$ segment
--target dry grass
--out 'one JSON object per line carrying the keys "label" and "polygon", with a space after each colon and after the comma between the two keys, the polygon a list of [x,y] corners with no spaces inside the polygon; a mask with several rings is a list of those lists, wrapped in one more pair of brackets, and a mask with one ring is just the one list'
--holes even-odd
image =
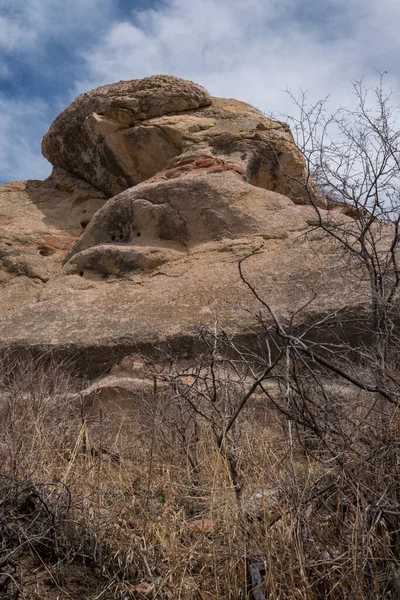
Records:
{"label": "dry grass", "polygon": [[[216,443],[216,423],[195,412],[177,386],[146,396],[132,396],[132,411],[94,412],[87,418],[71,394],[79,383],[68,377],[63,367],[31,363],[15,364],[12,371],[2,373],[0,447],[2,463],[0,473],[0,596],[5,599],[108,599],[149,598],[185,600],[265,598],[282,599],[398,598],[399,518],[397,511],[399,482],[397,414],[391,413],[390,437],[383,430],[371,398],[331,381],[324,388],[332,402],[329,415],[330,428],[319,438],[308,424],[293,422],[279,411],[279,389],[273,398],[260,394],[247,404],[229,438],[229,455]],[[240,396],[248,382],[225,381],[220,408]],[[241,487],[239,494],[232,477],[232,455]],[[323,422],[327,415],[313,407],[313,416]],[[309,388],[309,394],[318,405],[318,392]],[[198,390],[198,408],[204,400]]]}

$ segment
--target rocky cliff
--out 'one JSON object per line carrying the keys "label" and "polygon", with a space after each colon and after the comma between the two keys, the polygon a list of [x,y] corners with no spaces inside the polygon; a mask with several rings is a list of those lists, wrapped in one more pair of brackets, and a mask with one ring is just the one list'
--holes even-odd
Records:
{"label": "rocky cliff", "polygon": [[58,116],[43,139],[43,154],[55,168],[47,181],[13,182],[0,187],[0,336],[2,349],[50,350],[79,358],[80,366],[102,373],[123,356],[137,350],[146,351],[169,344],[183,354],[196,353],[196,326],[218,322],[226,332],[246,340],[257,333],[260,305],[240,278],[237,261],[257,250],[244,264],[245,275],[283,320],[313,299],[298,317],[299,324],[317,320],[333,311],[363,312],[365,289],[343,266],[335,246],[316,225],[316,212],[310,201],[319,207],[323,219],[352,223],[340,209],[333,210],[316,188],[305,189],[306,168],[287,125],[270,119],[251,106],[237,100],[213,98],[201,86],[174,77],[156,76],[141,80],[125,81],[102,87],[82,95]]}

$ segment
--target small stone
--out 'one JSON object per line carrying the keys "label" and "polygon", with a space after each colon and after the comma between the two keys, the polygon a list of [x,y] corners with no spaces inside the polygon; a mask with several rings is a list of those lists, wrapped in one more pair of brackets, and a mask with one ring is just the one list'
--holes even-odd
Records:
{"label": "small stone", "polygon": [[187,524],[187,528],[191,531],[198,533],[205,534],[209,534],[213,533],[215,529],[215,524],[213,520],[207,519],[197,519],[192,521]]}

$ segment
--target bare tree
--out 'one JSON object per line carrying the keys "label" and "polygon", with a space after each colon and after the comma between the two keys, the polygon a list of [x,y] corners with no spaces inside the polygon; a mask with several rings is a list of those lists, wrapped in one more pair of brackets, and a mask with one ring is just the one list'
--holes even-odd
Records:
{"label": "bare tree", "polygon": [[[360,269],[368,277],[370,290],[372,324],[371,331],[381,386],[385,371],[397,314],[397,303],[400,280],[399,256],[400,190],[400,108],[394,104],[395,94],[385,91],[384,76],[380,74],[378,86],[368,87],[364,79],[352,82],[355,104],[353,108],[342,107],[332,113],[328,113],[328,98],[310,105],[304,92],[299,99],[289,92],[298,113],[298,117],[290,117],[295,140],[306,161],[306,172],[303,184],[308,194],[309,201],[315,210],[319,227],[336,240],[350,263],[349,267],[356,277]],[[327,198],[328,206],[336,217],[329,219],[317,205],[311,191],[313,178]],[[338,210],[354,219],[350,225],[347,219],[343,224],[337,217]]]}
{"label": "bare tree", "polygon": [[[400,508],[396,482],[398,475],[398,437],[389,433],[397,430],[400,401],[400,381],[397,374],[400,347],[396,327],[399,323],[398,296],[400,281],[399,253],[400,193],[400,111],[393,103],[393,94],[385,92],[383,75],[376,87],[368,88],[363,79],[353,83],[356,106],[328,113],[327,99],[310,106],[304,93],[299,100],[291,95],[300,116],[290,119],[297,144],[305,159],[306,167],[303,180],[294,182],[302,185],[316,214],[315,226],[335,241],[339,259],[354,277],[368,281],[370,322],[365,324],[363,337],[370,342],[349,353],[348,339],[337,345],[312,341],[312,330],[322,323],[312,323],[300,334],[294,325],[297,314],[284,323],[267,298],[261,296],[246,274],[246,261],[253,253],[239,261],[240,278],[260,303],[259,323],[263,331],[264,353],[242,351],[224,332],[208,331],[209,362],[198,369],[188,384],[181,373],[174,378],[180,394],[198,415],[210,424],[217,445],[227,461],[238,501],[241,522],[246,523],[246,507],[241,500],[246,483],[238,456],[240,420],[256,395],[286,419],[288,448],[294,483],[290,509],[299,515],[299,536],[305,572],[318,568],[308,581],[319,597],[327,597],[335,588],[340,598],[344,588],[338,591],[343,582],[355,577],[354,597],[366,598],[381,597],[394,598],[400,588],[400,555],[398,539]],[[313,460],[331,468],[330,477],[324,477],[311,493],[300,498],[294,487],[298,473],[293,449],[299,444]],[[260,564],[266,564],[261,552],[247,562],[253,598],[268,598],[268,572],[263,574]],[[342,547],[327,542],[317,518],[337,523],[336,531],[345,542]],[[228,365],[243,374],[240,393],[233,393],[232,381],[227,385],[226,372],[218,371],[218,363]],[[272,395],[267,384],[272,379],[279,385],[280,395]],[[246,552],[255,546],[248,530],[245,537]],[[316,184],[327,202],[316,201]],[[357,542],[352,537],[356,521],[359,528]],[[284,517],[282,513],[268,525],[272,527]],[[355,566],[351,576],[347,568],[349,562]],[[318,551],[312,554],[310,541]],[[336,494],[336,509],[331,501]],[[230,402],[226,403],[227,388]]]}

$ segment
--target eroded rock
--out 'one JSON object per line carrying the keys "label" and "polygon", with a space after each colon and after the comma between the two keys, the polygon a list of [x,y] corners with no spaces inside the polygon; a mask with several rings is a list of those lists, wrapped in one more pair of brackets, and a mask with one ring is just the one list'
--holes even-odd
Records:
{"label": "eroded rock", "polygon": [[164,131],[156,125],[136,126],[137,124],[162,115],[196,109],[211,104],[211,98],[201,86],[175,77],[159,75],[140,80],[125,81],[101,87],[81,95],[66,109],[57,118],[44,138],[42,148],[44,156],[55,166],[62,167],[79,177],[85,179],[111,196],[153,175],[163,168],[168,160],[181,153],[181,148],[177,147]]}
{"label": "eroded rock", "polygon": [[78,179],[59,169],[55,169],[51,177],[45,181],[12,182],[0,187],[0,316],[3,316],[25,302],[34,299],[46,283],[59,271],[67,251],[89,222],[93,215],[104,203],[106,198],[104,194],[86,182]]}
{"label": "eroded rock", "polygon": [[[331,209],[317,189],[304,190],[305,164],[287,125],[267,118],[254,108],[239,101],[211,98],[201,86],[172,77],[157,76],[109,85],[82,95],[56,119],[43,141],[43,151],[55,166],[52,176],[44,182],[11,183],[0,189],[0,278],[4,317],[0,322],[0,337],[2,349],[45,351],[74,358],[81,372],[102,375],[123,357],[139,350],[144,355],[162,353],[165,348],[191,359],[199,349],[198,325],[213,326],[217,320],[227,334],[248,342],[260,333],[260,303],[240,278],[237,262],[247,256],[243,269],[247,278],[283,321],[298,311],[298,326],[342,310],[349,340],[368,312],[368,283],[355,279],[338,258],[338,247],[322,230],[310,198],[321,207],[320,216],[326,222],[352,227],[354,222],[345,207]],[[103,382],[104,390],[114,389]]]}
{"label": "eroded rock", "polygon": [[[54,166],[61,167],[86,180],[109,195],[115,195],[155,175],[165,169],[164,177],[170,177],[169,163],[179,156],[200,154],[197,169],[206,155],[217,171],[222,164],[229,165],[253,185],[288,195],[294,202],[302,204],[309,202],[309,196],[304,187],[306,172],[303,157],[295,145],[288,125],[268,118],[253,107],[243,102],[210,97],[204,89],[194,83],[170,76],[154,76],[141,80],[124,81],[98,88],[80,96],[58,116],[43,140],[43,154]],[[314,201],[321,206],[327,206],[324,197],[313,189]],[[174,168],[183,169],[185,159],[181,158]],[[185,168],[190,168],[190,157]]]}
{"label": "eroded rock", "polygon": [[[249,340],[257,333],[256,315],[261,306],[240,279],[237,261],[257,250],[246,262],[245,275],[284,320],[315,295],[315,299],[300,316],[306,322],[332,311],[351,308],[361,315],[365,300],[363,288],[337,260],[337,249],[319,232],[306,235],[312,230],[308,223],[315,215],[312,207],[294,205],[287,197],[245,183],[231,170],[219,173],[185,172],[181,177],[141,184],[108,201],[94,216],[82,235],[71,247],[66,264],[46,285],[37,301],[20,308],[18,314],[0,322],[0,337],[8,346],[34,348],[79,356],[80,366],[92,373],[103,372],[125,355],[139,350],[144,353],[171,346],[179,353],[196,354],[198,341],[197,324],[213,325],[216,317],[227,333]],[[158,210],[172,218],[157,219]],[[335,212],[337,218],[352,220]],[[150,262],[153,251],[155,262]]]}

